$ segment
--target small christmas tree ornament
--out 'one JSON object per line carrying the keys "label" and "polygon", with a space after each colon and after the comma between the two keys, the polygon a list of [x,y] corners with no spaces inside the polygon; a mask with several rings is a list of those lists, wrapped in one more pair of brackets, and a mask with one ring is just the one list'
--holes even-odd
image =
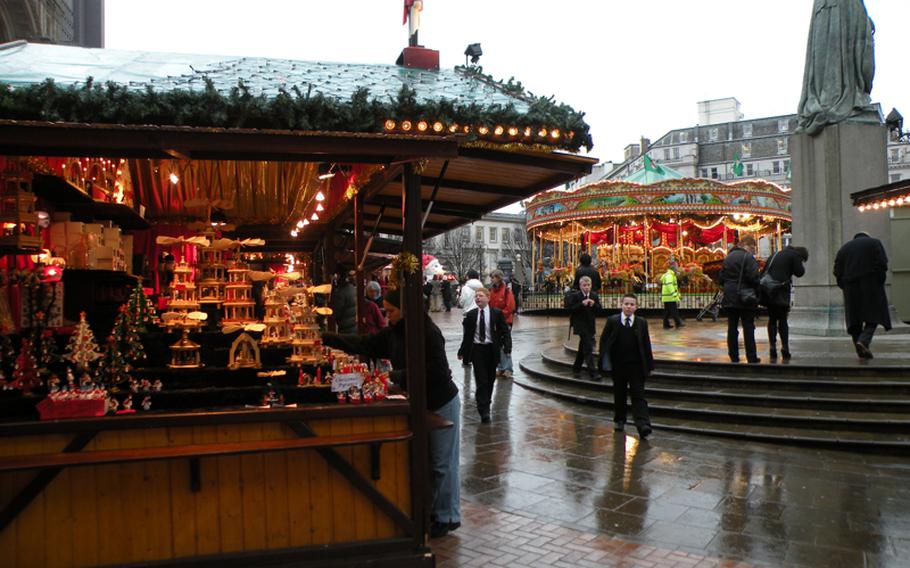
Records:
{"label": "small christmas tree ornament", "polygon": [[65,358],[75,364],[78,370],[88,371],[93,363],[103,355],[100,352],[92,331],[88,325],[85,312],[80,312],[80,320],[75,329],[67,347]]}
{"label": "small christmas tree ornament", "polygon": [[131,377],[129,373],[130,368],[129,364],[121,352],[117,340],[113,335],[108,338],[103,356],[98,368],[98,372],[101,383],[109,387],[113,387],[131,381]]}
{"label": "small christmas tree ornament", "polygon": [[40,385],[40,381],[36,361],[32,351],[31,341],[23,337],[20,352],[15,361],[11,385],[15,389],[20,389],[25,395],[30,394],[31,390]]}
{"label": "small christmas tree ornament", "polygon": [[139,333],[147,333],[150,326],[154,326],[157,315],[156,311],[150,299],[146,296],[141,283],[137,283],[126,305],[126,310],[132,326],[136,328]]}
{"label": "small christmas tree ornament", "polygon": [[146,358],[145,350],[139,335],[140,331],[140,326],[131,317],[128,303],[120,307],[120,312],[117,317],[112,332],[112,337],[116,340],[118,348],[126,361],[134,366],[139,362]]}

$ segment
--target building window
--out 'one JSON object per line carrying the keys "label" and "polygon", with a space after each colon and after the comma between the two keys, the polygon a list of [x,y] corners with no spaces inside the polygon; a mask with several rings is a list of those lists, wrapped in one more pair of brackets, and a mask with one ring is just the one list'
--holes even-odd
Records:
{"label": "building window", "polygon": [[890,150],[890,161],[893,162],[900,162],[901,156],[900,148],[893,148],[891,149]]}
{"label": "building window", "polygon": [[902,174],[898,173],[894,174],[890,174],[890,182],[892,183],[901,181],[902,177]]}
{"label": "building window", "polygon": [[701,177],[703,178],[707,178],[708,176],[708,172],[707,168],[702,168],[701,171]]}
{"label": "building window", "polygon": [[790,170],[790,160],[784,160],[783,163],[783,169],[784,173],[789,174]]}
{"label": "building window", "polygon": [[461,230],[461,240],[464,242],[468,242],[470,239],[470,229],[467,227],[463,227]]}
{"label": "building window", "polygon": [[476,227],[475,230],[475,241],[480,242],[480,243],[484,242],[484,231],[483,227]]}
{"label": "building window", "polygon": [[497,241],[498,230],[494,227],[490,227],[489,230],[489,242],[492,243],[496,243]]}
{"label": "building window", "polygon": [[710,128],[709,131],[709,141],[717,141],[719,137],[719,129],[717,128]]}
{"label": "building window", "polygon": [[673,159],[678,160],[680,157],[680,151],[679,147],[674,147],[673,150]]}
{"label": "building window", "polygon": [[522,241],[522,231],[523,230],[515,228],[517,229],[513,229],[513,237],[515,242],[517,243],[521,243]]}
{"label": "building window", "polygon": [[669,148],[664,148],[663,151],[664,160],[669,160],[670,158],[671,152]]}
{"label": "building window", "polygon": [[747,165],[746,163],[746,175],[749,176],[753,176],[754,174],[754,166],[752,163],[748,163]]}
{"label": "building window", "polygon": [[751,143],[742,143],[741,146],[741,158],[747,158],[751,157]]}
{"label": "building window", "polygon": [[504,243],[509,243],[510,241],[510,234],[509,230],[504,228],[501,232],[501,236],[503,244]]}
{"label": "building window", "polygon": [[780,174],[781,172],[781,162],[779,161],[773,161],[772,166],[772,173],[776,174]]}
{"label": "building window", "polygon": [[751,138],[753,135],[752,129],[753,127],[752,123],[744,123],[742,129],[743,127],[743,137],[746,138]]}
{"label": "building window", "polygon": [[711,170],[711,179],[717,179],[719,178],[718,173],[718,168],[716,167],[712,167]]}
{"label": "building window", "polygon": [[687,142],[688,140],[688,133],[687,131],[683,131],[679,133],[679,141],[682,142]]}
{"label": "building window", "polygon": [[788,153],[788,139],[784,138],[777,139],[777,155],[784,155]]}
{"label": "building window", "polygon": [[778,122],[778,131],[779,133],[783,133],[788,132],[789,128],[789,123],[788,119],[779,119]]}

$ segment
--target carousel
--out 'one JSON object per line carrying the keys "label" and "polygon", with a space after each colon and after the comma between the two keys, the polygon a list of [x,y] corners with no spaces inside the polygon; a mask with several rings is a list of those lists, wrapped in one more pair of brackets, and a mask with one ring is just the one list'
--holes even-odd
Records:
{"label": "carousel", "polygon": [[670,168],[646,162],[646,168],[624,180],[606,180],[585,185],[571,191],[553,190],[536,195],[526,203],[528,232],[532,235],[532,254],[538,282],[561,286],[571,277],[580,253],[588,252],[602,274],[605,292],[643,291],[651,286],[672,265],[688,284],[680,287],[685,292],[710,292],[713,288],[709,273],[742,235],[753,235],[760,244],[759,251],[779,250],[791,224],[791,202],[789,190],[767,181],[754,179],[725,183],[710,179],[685,178]]}

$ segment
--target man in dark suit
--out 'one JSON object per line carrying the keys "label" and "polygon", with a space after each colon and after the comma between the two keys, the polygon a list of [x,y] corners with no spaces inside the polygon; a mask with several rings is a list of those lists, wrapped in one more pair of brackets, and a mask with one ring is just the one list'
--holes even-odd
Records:
{"label": "man in dark suit", "polygon": [[834,264],[834,273],[838,285],[843,291],[847,331],[851,336],[858,356],[863,359],[872,359],[871,342],[877,326],[881,325],[887,330],[891,329],[890,311],[884,285],[886,280],[888,261],[884,248],[880,240],[873,238],[866,233],[860,231],[837,252]]}
{"label": "man in dark suit", "polygon": [[621,301],[621,313],[608,317],[600,340],[601,370],[612,375],[614,390],[614,423],[616,431],[624,431],[627,414],[626,392],[630,393],[635,424],[642,439],[647,438],[652,432],[647,402],[644,397],[644,386],[646,377],[650,375],[654,368],[654,362],[647,322],[642,318],[636,316],[637,298],[634,294],[625,294]]}
{"label": "man in dark suit", "polygon": [[489,306],[490,291],[485,288],[476,289],[474,299],[477,309],[466,313],[463,322],[464,333],[462,343],[458,351],[458,359],[471,361],[474,371],[476,404],[483,423],[490,423],[490,408],[496,369],[501,353],[510,354],[512,349],[511,334],[501,310]]}
{"label": "man in dark suit", "polygon": [[579,257],[580,264],[576,269],[572,289],[579,289],[580,281],[581,277],[588,276],[592,282],[592,289],[596,292],[600,291],[602,282],[599,272],[592,264],[592,257],[586,253],[582,253]]}
{"label": "man in dark suit", "polygon": [[591,290],[592,286],[591,278],[587,276],[581,276],[579,283],[580,289],[569,293],[567,299],[566,306],[570,312],[570,322],[574,333],[579,336],[579,343],[575,360],[573,366],[574,373],[580,373],[583,362],[587,364],[592,381],[599,379],[593,355],[594,345],[594,339],[596,335],[596,316],[601,309],[601,305],[598,294]]}

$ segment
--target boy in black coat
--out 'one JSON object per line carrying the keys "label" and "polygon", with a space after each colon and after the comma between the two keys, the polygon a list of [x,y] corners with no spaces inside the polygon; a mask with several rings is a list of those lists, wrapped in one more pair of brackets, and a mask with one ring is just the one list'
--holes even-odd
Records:
{"label": "boy in black coat", "polygon": [[633,294],[625,294],[621,301],[622,312],[608,317],[600,340],[601,370],[612,375],[614,390],[614,422],[616,431],[623,431],[627,416],[627,404],[626,400],[627,386],[631,397],[633,417],[640,436],[643,440],[652,433],[647,402],[644,397],[644,386],[646,377],[650,375],[654,368],[654,362],[647,322],[642,318],[635,315],[637,308],[637,297]]}
{"label": "boy in black coat", "polygon": [[567,297],[566,305],[570,312],[570,322],[574,333],[580,337],[576,356],[573,366],[573,370],[576,374],[581,372],[582,364],[587,363],[591,379],[598,380],[599,378],[593,356],[594,340],[596,333],[596,316],[601,309],[601,305],[598,294],[592,291],[592,279],[587,276],[582,276],[579,280],[579,290],[572,291]]}
{"label": "boy in black coat", "polygon": [[462,343],[458,351],[458,359],[470,361],[473,366],[476,386],[475,391],[477,407],[483,423],[489,423],[491,401],[497,366],[501,351],[510,355],[512,348],[511,333],[501,310],[489,306],[489,290],[481,288],[476,290],[474,300],[478,308],[466,313],[463,322],[464,333]]}

